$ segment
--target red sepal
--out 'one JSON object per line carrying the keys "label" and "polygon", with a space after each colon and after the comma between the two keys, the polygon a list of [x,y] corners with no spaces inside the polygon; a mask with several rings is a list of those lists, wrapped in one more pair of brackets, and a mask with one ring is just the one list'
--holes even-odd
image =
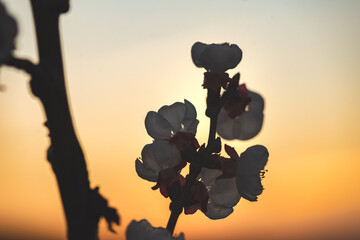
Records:
{"label": "red sepal", "polygon": [[235,159],[239,158],[239,156],[235,149],[234,148],[229,146],[230,145],[225,144],[225,151],[232,159],[237,160]]}
{"label": "red sepal", "polygon": [[237,95],[226,101],[224,105],[224,109],[228,112],[229,117],[234,118],[241,115],[246,110],[246,106],[251,102],[251,98],[249,97],[248,96],[248,89],[247,89],[245,84],[241,84],[241,85],[237,87]]}
{"label": "red sepal", "polygon": [[152,190],[156,190],[156,189],[160,188],[160,192],[165,198],[169,197],[168,189],[178,187],[175,185],[181,184],[182,179],[180,179],[180,175],[182,177],[176,169],[176,167],[171,167],[173,168],[169,168],[161,170],[159,173],[156,185],[152,187]]}
{"label": "red sepal", "polygon": [[172,144],[173,144],[177,147],[180,152],[185,150],[190,147],[194,147],[195,149],[199,148],[199,144],[195,137],[195,134],[188,132],[177,132],[174,136],[169,139],[169,143]]}
{"label": "red sepal", "polygon": [[238,91],[241,97],[248,97],[248,90],[246,86],[246,84],[242,84],[238,87]]}
{"label": "red sepal", "polygon": [[190,201],[189,199],[190,204],[186,206],[184,206],[184,210],[185,214],[191,214],[195,213],[198,209],[205,213],[207,212],[207,205],[209,197],[208,194],[206,187],[203,183],[204,182],[196,181],[192,184],[191,191],[191,196]]}
{"label": "red sepal", "polygon": [[[229,158],[219,157],[220,167],[221,167],[222,175],[221,175],[216,179],[232,178],[236,176],[236,160],[232,158]],[[234,149],[235,153],[237,152]]]}
{"label": "red sepal", "polygon": [[204,76],[203,88],[211,89],[211,90],[215,91],[221,87],[222,87],[225,89],[227,89],[227,87],[230,81],[232,80],[227,73],[213,72],[206,72],[205,71]]}

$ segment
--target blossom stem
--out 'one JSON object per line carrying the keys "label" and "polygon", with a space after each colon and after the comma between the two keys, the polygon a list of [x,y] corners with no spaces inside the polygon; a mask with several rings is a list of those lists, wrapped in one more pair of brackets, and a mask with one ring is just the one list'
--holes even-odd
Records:
{"label": "blossom stem", "polygon": [[[186,179],[186,182],[183,188],[179,197],[173,201],[171,209],[171,213],[166,229],[173,235],[174,230],[178,219],[183,209],[186,199],[190,193],[191,188],[197,177],[201,171],[202,166],[198,163],[197,159],[192,159],[192,161],[187,161],[190,162],[190,170],[189,174]],[[221,109],[220,94],[221,88],[215,89],[217,90],[208,89],[207,98],[206,100],[207,104],[206,114],[210,119],[210,126],[207,149],[211,152],[212,147],[215,142],[217,122],[218,115]]]}
{"label": "blossom stem", "polygon": [[186,179],[186,182],[184,186],[178,199],[174,200],[173,203],[171,210],[171,214],[166,229],[173,235],[174,230],[178,219],[181,213],[184,206],[185,201],[191,190],[191,188],[201,170],[201,166],[197,164],[191,163],[190,166],[190,170],[189,174]]}
{"label": "blossom stem", "polygon": [[208,145],[206,146],[211,146],[213,142],[214,143],[216,135],[216,131],[218,115],[220,111],[221,107],[220,96],[220,92],[221,88],[220,87],[215,91],[211,89],[208,89],[207,98],[206,103],[207,101],[207,107],[206,114],[210,119],[210,127],[208,141]]}
{"label": "blossom stem", "polygon": [[215,141],[216,131],[217,122],[218,114],[216,114],[216,115],[210,118],[210,127],[208,141],[208,146],[209,146]]}

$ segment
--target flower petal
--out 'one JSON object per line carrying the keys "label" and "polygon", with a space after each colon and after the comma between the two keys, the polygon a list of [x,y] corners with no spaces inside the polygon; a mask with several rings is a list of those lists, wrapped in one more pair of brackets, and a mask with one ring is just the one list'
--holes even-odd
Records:
{"label": "flower petal", "polygon": [[166,168],[173,167],[180,163],[182,158],[178,149],[167,141],[163,141],[157,140],[152,143],[152,151],[154,158],[159,165],[161,169],[161,170]]}
{"label": "flower petal", "polygon": [[153,227],[147,220],[144,219],[138,222],[134,220],[128,225],[126,232],[126,239],[129,240],[184,240],[184,235],[182,232],[178,237],[176,236],[172,237],[169,231],[166,229],[160,227],[158,228]]}
{"label": "flower petal", "polygon": [[235,68],[240,62],[242,57],[242,53],[241,49],[234,44],[230,45],[226,43],[224,44],[211,44],[206,48],[203,51],[200,57],[200,61],[205,69],[220,72],[224,72],[229,69]]}
{"label": "flower petal", "polygon": [[240,174],[244,176],[248,176],[256,174],[259,174],[260,170],[263,170],[268,161],[269,153],[265,146],[259,145],[255,145],[246,149],[246,151],[242,153],[238,159],[237,160],[237,174]]}
{"label": "flower petal", "polygon": [[251,99],[251,103],[250,101],[248,108],[248,111],[252,112],[252,114],[257,114],[261,115],[263,113],[264,107],[264,101],[263,97],[259,94],[255,92],[248,90],[248,95]]}
{"label": "flower petal", "polygon": [[199,173],[198,178],[204,183],[206,187],[208,187],[214,184],[217,178],[222,175],[222,171],[217,169],[210,169],[203,167],[201,170],[200,175]]}
{"label": "flower petal", "polygon": [[196,119],[197,115],[196,109],[192,103],[185,99],[184,101],[185,103],[185,112],[184,119]]}
{"label": "flower petal", "polygon": [[228,45],[228,43],[218,44],[212,44],[208,45],[200,42],[196,42],[192,47],[191,51],[192,59],[194,63],[197,67],[203,67],[208,70],[219,72],[224,72],[229,69],[235,68],[238,65],[242,58],[242,52],[240,48],[235,44]]}
{"label": "flower petal", "polygon": [[176,132],[180,130],[181,128],[181,124],[184,119],[185,111],[185,106],[183,103],[177,102],[169,106],[166,105],[162,107],[158,110],[158,113],[168,121],[172,128],[173,132]]}
{"label": "flower petal", "polygon": [[153,111],[149,111],[145,119],[145,125],[147,132],[152,138],[161,140],[168,139],[171,137],[172,126],[170,124],[166,119],[159,114]]}
{"label": "flower petal", "polygon": [[261,179],[259,175],[245,176],[238,175],[236,178],[236,183],[240,196],[250,201],[257,201],[257,196],[261,194],[263,191],[263,187],[261,183]]}
{"label": "flower petal", "polygon": [[207,217],[213,220],[225,218],[230,215],[233,211],[233,208],[221,207],[215,205],[213,204],[215,203],[209,202],[207,206],[207,211],[205,214]]}
{"label": "flower petal", "polygon": [[148,181],[155,182],[157,181],[157,176],[156,172],[149,168],[146,168],[142,162],[138,159],[136,159],[135,163],[136,171],[139,177],[140,177]]}
{"label": "flower petal", "polygon": [[190,132],[194,134],[196,134],[197,127],[199,122],[196,118],[197,117],[197,113],[195,108],[193,104],[185,99],[184,101],[185,103],[185,110],[184,119],[182,122],[183,128],[182,130],[186,132]]}
{"label": "flower petal", "polygon": [[227,140],[232,140],[236,139],[234,135],[234,131],[233,130],[235,122],[234,119],[233,119],[228,116],[228,112],[223,108],[222,108],[218,116],[217,127],[217,133],[223,138]]}
{"label": "flower petal", "polygon": [[215,181],[215,183],[211,186],[209,194],[210,199],[215,205],[223,207],[229,207],[229,208],[234,206],[239,202],[240,198],[236,184],[236,182],[235,177],[233,178],[223,179],[219,179]]}
{"label": "flower petal", "polygon": [[138,175],[142,178],[149,181],[156,182],[159,172],[164,169],[175,166],[181,162],[181,157],[179,152],[176,147],[172,145],[167,141],[156,140],[151,144],[145,145],[141,153],[142,157],[142,163],[138,158],[136,161],[136,170]]}
{"label": "flower petal", "polygon": [[239,118],[235,119],[235,122],[233,126],[233,134],[234,138],[241,140],[248,140],[256,136],[260,131],[262,127],[263,119],[263,115],[254,115],[249,112],[244,112]]}
{"label": "flower petal", "polygon": [[234,68],[239,64],[242,59],[242,54],[243,54],[241,49],[235,44],[231,44],[230,47],[233,51],[234,55],[234,58],[233,65],[229,65],[229,69],[233,69]]}
{"label": "flower petal", "polygon": [[199,125],[199,120],[195,119],[191,121],[190,122],[190,118],[189,120],[184,120],[183,123],[184,127],[183,131],[193,133],[195,135],[196,135],[197,129],[198,123]]}
{"label": "flower petal", "polygon": [[193,62],[197,67],[203,67],[201,60],[201,56],[203,52],[207,47],[207,45],[203,43],[199,42],[197,42],[192,46],[191,50],[191,54]]}
{"label": "flower petal", "polygon": [[237,160],[237,170],[236,183],[240,196],[250,201],[257,201],[257,196],[263,192],[263,187],[261,183],[260,171],[263,170],[268,160],[269,153],[267,149],[263,146],[259,145],[254,146],[250,147],[244,152],[240,156]]}
{"label": "flower petal", "polygon": [[233,127],[235,138],[242,140],[247,140],[252,138],[256,136],[260,131],[262,127],[264,115],[263,116],[264,104],[264,99],[258,94],[252,91],[248,91],[248,96],[252,99],[248,106],[248,110],[242,114],[242,115],[235,119],[234,129]]}
{"label": "flower petal", "polygon": [[249,90],[249,97],[252,99],[248,106],[248,110],[241,114],[241,115],[234,119],[228,116],[228,112],[222,108],[219,114],[217,126],[217,131],[220,136],[225,139],[230,140],[236,139],[243,140],[247,140],[252,138],[256,136],[260,131],[262,127],[264,115],[263,114],[264,105],[264,101],[262,97],[258,94]]}

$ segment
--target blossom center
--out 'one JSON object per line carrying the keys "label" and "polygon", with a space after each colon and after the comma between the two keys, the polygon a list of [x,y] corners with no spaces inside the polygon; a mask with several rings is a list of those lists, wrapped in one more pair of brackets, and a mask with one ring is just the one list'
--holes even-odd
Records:
{"label": "blossom center", "polygon": [[184,151],[190,147],[193,148],[199,148],[199,144],[195,137],[195,134],[187,132],[183,132],[179,131],[174,136],[169,139],[169,143],[172,144],[173,144],[177,147],[180,152]]}
{"label": "blossom center", "polygon": [[251,99],[248,95],[248,89],[247,89],[245,84],[242,84],[238,86],[238,87],[225,103],[224,105],[224,109],[228,112],[229,117],[233,118],[233,119],[241,115],[245,112],[248,105],[251,101]]}

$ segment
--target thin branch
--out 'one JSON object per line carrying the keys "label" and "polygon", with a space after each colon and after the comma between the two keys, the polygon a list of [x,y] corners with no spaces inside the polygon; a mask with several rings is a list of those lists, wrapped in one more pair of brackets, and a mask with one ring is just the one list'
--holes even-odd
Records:
{"label": "thin branch", "polygon": [[9,58],[5,63],[7,65],[24,71],[31,75],[35,73],[36,69],[36,65],[31,62],[30,60],[26,59],[15,58],[13,56]]}

